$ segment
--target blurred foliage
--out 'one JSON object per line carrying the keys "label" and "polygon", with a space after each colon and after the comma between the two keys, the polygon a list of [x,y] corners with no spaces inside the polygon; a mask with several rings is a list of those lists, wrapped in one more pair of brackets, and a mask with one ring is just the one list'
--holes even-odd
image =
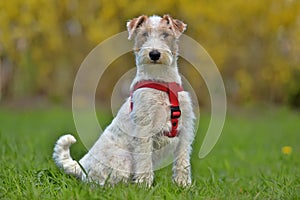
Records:
{"label": "blurred foliage", "polygon": [[[229,100],[233,102],[242,104],[259,101],[278,103],[298,102],[300,92],[300,0],[259,0],[247,1],[239,0],[223,1],[219,0],[215,1],[169,0],[148,2],[133,0],[102,0],[98,1],[60,0],[13,0],[11,1],[0,1],[0,50],[1,66],[0,82],[2,98],[18,98],[26,96],[43,95],[54,100],[60,100],[70,96],[75,75],[83,59],[93,47],[110,36],[126,29],[125,25],[126,21],[141,14],[151,15],[168,13],[174,17],[182,20],[188,24],[187,34],[197,40],[209,53],[216,63],[223,76]],[[101,81],[108,85],[100,89],[99,96],[104,99],[111,93],[113,85],[124,72],[122,68],[114,67],[105,81]],[[194,87],[205,88],[198,75],[190,68],[183,68],[182,72],[190,81]],[[129,63],[125,68],[127,70],[133,67],[133,57],[130,56],[124,60]]]}

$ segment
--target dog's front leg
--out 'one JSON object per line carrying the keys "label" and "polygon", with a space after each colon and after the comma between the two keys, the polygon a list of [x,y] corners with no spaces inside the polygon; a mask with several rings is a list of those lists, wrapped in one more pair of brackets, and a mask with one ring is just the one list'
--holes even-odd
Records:
{"label": "dog's front leg", "polygon": [[134,181],[139,184],[147,184],[145,185],[149,187],[151,186],[153,182],[154,176],[152,165],[152,137],[148,137],[140,138],[135,137],[133,140],[133,145],[134,171]]}
{"label": "dog's front leg", "polygon": [[173,181],[177,184],[184,187],[189,186],[191,183],[191,171],[190,156],[192,149],[192,143],[194,139],[194,125],[195,117],[192,108],[192,104],[190,99],[187,95],[187,97],[183,98],[181,103],[182,113],[182,122],[179,133],[179,142],[177,147],[175,151],[175,160],[173,166]]}
{"label": "dog's front leg", "polygon": [[[133,109],[130,115],[130,117],[133,123],[133,132],[131,144],[132,148],[134,177],[134,181],[139,184],[146,184],[147,186],[151,186],[153,182],[154,176],[152,162],[152,153],[153,143],[152,138],[155,125],[154,124],[154,116],[155,114],[153,106],[154,105],[147,102],[149,98],[147,98],[147,94],[137,91],[133,96]],[[138,101],[134,101],[137,97]]]}
{"label": "dog's front leg", "polygon": [[184,187],[189,186],[191,183],[191,172],[190,159],[191,145],[183,141],[180,141],[177,147],[175,154],[175,160],[173,166],[173,181],[177,184]]}

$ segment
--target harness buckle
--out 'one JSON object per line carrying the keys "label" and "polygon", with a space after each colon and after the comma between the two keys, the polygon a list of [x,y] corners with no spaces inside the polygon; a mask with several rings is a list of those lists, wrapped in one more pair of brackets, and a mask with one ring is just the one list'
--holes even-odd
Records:
{"label": "harness buckle", "polygon": [[171,119],[175,119],[180,118],[181,114],[181,111],[179,106],[172,106],[170,107],[171,111]]}

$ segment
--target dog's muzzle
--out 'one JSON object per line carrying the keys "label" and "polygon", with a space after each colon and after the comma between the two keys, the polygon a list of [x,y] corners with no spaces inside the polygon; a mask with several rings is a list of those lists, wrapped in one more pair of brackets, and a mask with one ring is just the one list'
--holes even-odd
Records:
{"label": "dog's muzzle", "polygon": [[136,49],[135,48],[136,60],[138,65],[145,64],[159,64],[170,65],[173,61],[173,55],[171,51],[169,50],[153,48],[143,47],[144,48]]}

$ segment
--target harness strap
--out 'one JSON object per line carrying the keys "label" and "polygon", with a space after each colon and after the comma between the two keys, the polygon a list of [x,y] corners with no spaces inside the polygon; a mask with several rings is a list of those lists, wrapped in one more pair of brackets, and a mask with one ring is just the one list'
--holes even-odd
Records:
{"label": "harness strap", "polygon": [[[168,95],[171,106],[170,105],[171,115],[171,123],[172,127],[170,132],[169,133],[165,133],[165,135],[169,137],[173,137],[177,136],[178,120],[178,119],[181,115],[181,111],[179,105],[178,96],[178,92],[184,91],[183,90],[182,86],[178,84],[175,82],[166,82],[168,83],[160,82],[146,81],[142,81],[135,84],[133,89],[131,92],[131,99],[134,91],[141,88],[150,88],[162,91],[167,93]],[[132,100],[131,101],[131,106],[130,104],[131,111],[133,108],[133,104]]]}

